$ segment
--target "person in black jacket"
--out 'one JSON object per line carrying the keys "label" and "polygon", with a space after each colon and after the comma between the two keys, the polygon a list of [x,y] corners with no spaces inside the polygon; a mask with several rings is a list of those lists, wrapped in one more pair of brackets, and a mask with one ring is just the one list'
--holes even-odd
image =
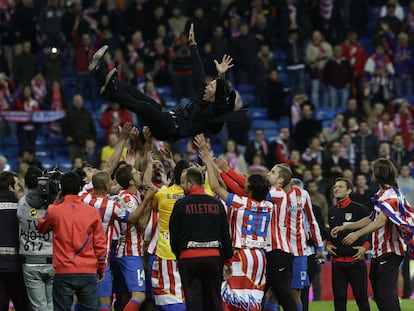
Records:
{"label": "person in black jacket", "polygon": [[222,129],[224,122],[237,121],[236,115],[246,113],[245,109],[237,112],[233,112],[234,107],[235,91],[230,92],[229,82],[224,79],[226,71],[233,67],[232,58],[227,55],[223,56],[221,63],[215,60],[218,78],[205,85],[205,75],[203,65],[200,58],[194,36],[194,27],[192,23],[189,32],[189,42],[191,53],[192,71],[195,93],[195,97],[191,99],[184,105],[178,105],[176,109],[172,111],[164,109],[152,99],[142,93],[134,87],[126,84],[116,78],[116,70],[114,69],[106,75],[107,71],[103,58],[107,50],[106,45],[96,52],[88,69],[104,84],[101,90],[102,95],[116,101],[122,106],[137,114],[140,125],[149,127],[153,136],[160,140],[176,140],[206,132],[217,134]]}
{"label": "person in black jacket", "polygon": [[211,311],[222,310],[220,293],[223,274],[223,267],[224,261],[232,257],[233,253],[227,217],[224,207],[219,200],[206,194],[202,185],[202,174],[196,167],[184,170],[181,176],[181,186],[184,190],[186,196],[175,203],[171,216],[169,225],[170,231],[170,245],[177,259],[177,263],[183,287],[188,311],[201,310]]}
{"label": "person in black jacket", "polygon": [[[345,231],[339,234],[335,237],[329,235],[326,247],[328,253],[332,258],[332,284],[335,310],[346,310],[347,298],[347,288],[349,283],[351,287],[358,306],[361,311],[370,311],[367,290],[368,285],[367,272],[367,268],[364,259],[365,252],[370,248],[369,236],[363,236],[350,245],[343,245],[342,240],[349,233]],[[349,195],[351,194],[353,187],[352,183],[348,180],[340,177],[336,179],[333,189],[333,194],[338,204],[329,209],[329,222],[330,228],[342,225],[346,223],[355,222],[369,215],[368,210],[362,205],[350,199]]]}

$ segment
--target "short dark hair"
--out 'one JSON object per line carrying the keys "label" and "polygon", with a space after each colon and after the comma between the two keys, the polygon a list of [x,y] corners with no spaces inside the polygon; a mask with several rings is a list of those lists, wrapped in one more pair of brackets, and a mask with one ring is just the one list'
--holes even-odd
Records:
{"label": "short dark hair", "polygon": [[201,172],[199,169],[192,167],[189,168],[185,170],[187,179],[187,181],[191,181],[197,186],[202,186],[203,181],[203,177]]}
{"label": "short dark hair", "polygon": [[105,190],[106,186],[108,181],[110,181],[110,176],[107,172],[103,171],[98,171],[100,172],[96,172],[92,177],[92,182],[94,189],[99,190]]}
{"label": "short dark hair", "polygon": [[348,179],[341,177],[339,177],[335,179],[335,183],[340,181],[345,182],[347,189],[352,191],[353,189],[353,183]]}
{"label": "short dark hair", "polygon": [[15,187],[14,186],[15,182],[14,177],[18,177],[18,176],[15,172],[9,171],[5,171],[1,173],[0,174],[0,191],[3,190],[9,190],[9,186]]}
{"label": "short dark hair", "polygon": [[398,175],[397,170],[395,166],[390,160],[386,159],[379,159],[374,162],[373,169],[374,177],[376,181],[381,187],[386,187],[384,186],[389,185],[393,186],[396,185],[396,179]]}
{"label": "short dark hair", "polygon": [[271,186],[269,180],[264,175],[260,174],[253,174],[248,177],[247,183],[248,181],[248,188],[251,192],[251,198],[257,201],[260,201],[265,200]]}
{"label": "short dark hair", "polygon": [[80,177],[76,174],[72,172],[68,172],[64,174],[63,174],[60,181],[62,194],[63,196],[70,194],[77,195],[81,189],[81,181]]}
{"label": "short dark hair", "polygon": [[173,172],[174,183],[177,185],[180,185],[181,181],[181,175],[183,171],[184,170],[190,167],[190,163],[188,161],[184,160],[181,160],[177,162]]}
{"label": "short dark hair", "polygon": [[28,189],[33,189],[37,188],[38,184],[38,178],[42,176],[42,171],[36,166],[30,166],[27,170],[27,171],[24,177],[25,184]]}
{"label": "short dark hair", "polygon": [[129,183],[132,179],[133,180],[132,170],[132,166],[130,165],[126,165],[118,170],[115,176],[116,179],[119,185],[124,189],[128,189],[129,187]]}

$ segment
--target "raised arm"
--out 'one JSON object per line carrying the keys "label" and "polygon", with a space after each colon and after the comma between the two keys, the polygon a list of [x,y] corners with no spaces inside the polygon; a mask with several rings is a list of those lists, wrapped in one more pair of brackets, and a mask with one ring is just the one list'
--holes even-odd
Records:
{"label": "raised arm", "polygon": [[205,164],[206,165],[209,178],[210,185],[212,189],[221,199],[226,201],[228,197],[228,193],[226,189],[221,186],[216,176],[214,166],[213,159],[209,152],[205,151],[201,151],[200,153],[200,157]]}
{"label": "raised arm", "polygon": [[120,138],[114,149],[114,151],[110,158],[108,160],[104,165],[103,170],[104,171],[111,175],[116,167],[122,155],[123,150],[127,143],[130,135],[134,128],[133,129],[132,123],[128,122],[121,128],[119,126]]}
{"label": "raised arm", "polygon": [[197,97],[197,99],[201,99],[203,95],[204,91],[205,79],[205,74],[204,67],[202,62],[197,48],[197,44],[195,40],[194,25],[195,24],[191,23],[188,36],[188,40],[190,48],[191,53],[192,71],[192,75],[195,93]]}

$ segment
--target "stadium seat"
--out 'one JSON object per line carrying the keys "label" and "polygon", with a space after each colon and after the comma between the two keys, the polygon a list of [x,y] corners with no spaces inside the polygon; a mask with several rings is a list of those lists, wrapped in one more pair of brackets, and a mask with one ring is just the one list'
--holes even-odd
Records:
{"label": "stadium seat", "polygon": [[267,119],[267,109],[263,108],[249,108],[248,113],[247,113],[250,119],[254,120],[255,119]]}
{"label": "stadium seat", "polygon": [[400,96],[405,99],[412,105],[414,105],[414,94],[407,94]]}
{"label": "stadium seat", "polygon": [[266,129],[273,130],[278,130],[278,124],[276,121],[270,120],[259,120],[255,119],[257,120],[252,120],[251,124],[251,128],[253,129],[260,128],[264,130],[268,130]]}
{"label": "stadium seat", "polygon": [[332,120],[336,113],[333,109],[329,108],[317,108],[315,111],[315,118],[318,120]]}
{"label": "stadium seat", "polygon": [[254,93],[255,89],[255,86],[251,84],[242,84],[238,85],[235,89],[240,93]]}
{"label": "stadium seat", "polygon": [[241,98],[242,98],[243,104],[249,104],[250,106],[254,106],[256,103],[256,96],[254,94],[248,93],[242,93],[244,94],[240,94]]}
{"label": "stadium seat", "polygon": [[161,87],[156,87],[156,91],[163,97],[168,96],[172,96],[172,88],[169,86],[165,86]]}

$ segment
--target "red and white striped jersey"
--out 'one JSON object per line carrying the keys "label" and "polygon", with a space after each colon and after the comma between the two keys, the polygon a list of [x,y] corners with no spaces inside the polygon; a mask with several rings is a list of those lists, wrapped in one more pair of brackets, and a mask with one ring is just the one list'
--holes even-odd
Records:
{"label": "red and white striped jersey", "polygon": [[[377,192],[378,205],[380,203],[381,208],[375,204],[375,210],[372,212],[371,219],[375,220],[382,211],[383,208],[387,210],[386,214],[394,215],[393,222],[388,216],[385,226],[372,233],[372,257],[376,258],[384,254],[391,252],[404,257],[404,243],[402,237],[402,231],[395,222],[400,216],[398,202],[398,198],[393,188],[390,188],[385,190],[381,190]],[[406,204],[406,200],[404,197],[404,201]]]}
{"label": "red and white striped jersey", "polygon": [[147,250],[146,251],[150,254],[155,254],[157,245],[159,228],[158,227],[158,212],[151,211],[151,213],[149,221],[145,229],[144,234],[144,240],[149,242],[147,246]]}
{"label": "red and white striped jersey", "polygon": [[93,193],[84,192],[80,197],[84,203],[95,208],[99,210],[103,225],[106,238],[107,252],[108,256],[112,242],[114,223],[118,221],[127,221],[129,216],[129,212],[125,209],[120,206],[120,204],[103,196],[98,196]]}
{"label": "red and white striped jersey", "polygon": [[[143,256],[144,246],[144,231],[137,228],[133,224],[121,223],[121,230],[117,250],[117,257],[128,256]],[[126,207],[129,212],[131,212],[138,208],[140,204],[140,200],[138,196],[126,189],[120,192],[119,195],[123,200]]]}
{"label": "red and white striped jersey", "polygon": [[92,193],[94,189],[92,182],[86,182],[82,188],[79,194],[79,195],[83,195],[85,193]]}
{"label": "red and white striped jersey", "polygon": [[306,250],[308,237],[312,239],[316,247],[323,247],[323,243],[317,221],[313,213],[310,197],[307,191],[294,186],[292,186],[288,194],[287,192],[287,200],[286,204],[287,208],[287,219],[288,223],[287,228],[287,234],[290,240],[290,245],[294,256],[307,256]]}
{"label": "red and white striped jersey", "polygon": [[292,253],[290,243],[290,239],[288,239],[287,230],[288,221],[286,204],[288,199],[284,190],[280,188],[276,188],[272,187],[268,195],[268,200],[271,201],[274,205],[273,213],[271,219],[270,227],[268,233],[269,248],[265,251],[271,251],[276,249],[281,250],[288,253]]}
{"label": "red and white striped jersey", "polygon": [[247,197],[243,197],[230,193],[226,201],[227,211],[230,229],[230,233],[232,238],[233,247],[240,249],[244,248],[253,249],[266,248],[268,243],[267,240],[268,232],[271,216],[273,209],[273,204],[268,201],[263,201],[259,202]]}

